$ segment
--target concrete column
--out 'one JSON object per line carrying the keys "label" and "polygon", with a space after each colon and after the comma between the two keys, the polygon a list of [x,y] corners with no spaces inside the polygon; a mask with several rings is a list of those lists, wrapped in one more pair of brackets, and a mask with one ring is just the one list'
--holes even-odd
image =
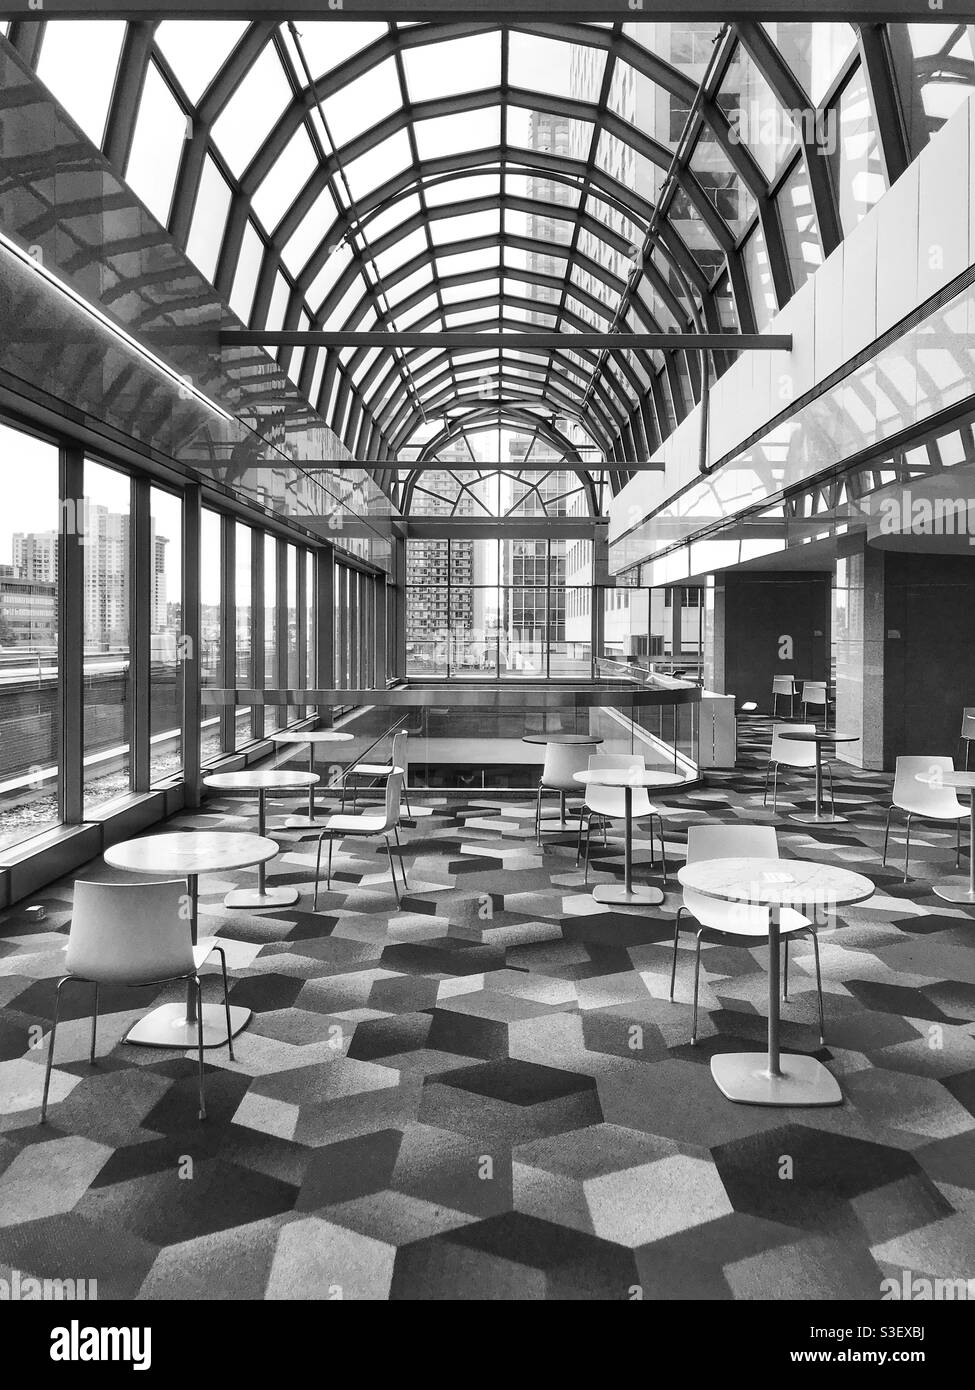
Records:
{"label": "concrete column", "polygon": [[835,722],[836,731],[862,734],[860,743],[836,745],[835,758],[860,767],[878,770],[885,766],[885,553],[867,545],[862,534],[839,538],[833,588],[833,629],[836,659]]}
{"label": "concrete column", "polygon": [[707,613],[705,628],[705,679],[707,687],[715,692],[735,695],[738,709],[746,702],[754,702],[760,710],[769,710],[773,676],[790,675],[798,680],[828,680],[828,640],[830,617],[830,576],[827,572],[763,571],[720,571],[706,593]]}

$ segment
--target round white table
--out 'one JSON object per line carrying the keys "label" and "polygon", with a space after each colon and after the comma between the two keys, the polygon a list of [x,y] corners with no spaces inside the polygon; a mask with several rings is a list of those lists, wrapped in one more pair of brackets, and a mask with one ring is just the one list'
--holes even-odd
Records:
{"label": "round white table", "polygon": [[[248,833],[213,831],[165,833],[119,843],[104,851],[105,862],[113,867],[135,873],[186,878],[190,905],[190,925],[194,945],[198,938],[198,876],[202,873],[221,872],[263,864],[279,852],[274,841]],[[197,1022],[195,988],[190,983],[185,1004],[165,1004],[151,1010],[131,1028],[125,1038],[128,1043],[171,1048],[195,1048],[197,1044]],[[226,1020],[223,1005],[203,1005],[204,1047],[225,1045],[227,1035]],[[230,1010],[232,1036],[241,1031],[252,1015],[249,1008],[232,1006]]]}
{"label": "round white table", "polygon": [[[268,792],[286,792],[303,791],[320,781],[316,774],[306,772],[269,769],[212,774],[204,778],[204,785],[215,790],[230,792],[256,792],[258,799],[258,833],[262,838],[266,833],[266,797]],[[227,908],[259,908],[289,906],[297,902],[299,897],[298,889],[291,887],[267,888],[265,864],[263,860],[258,867],[258,889],[235,889],[223,899]]]}
{"label": "round white table", "polygon": [[[308,772],[314,774],[316,747],[323,744],[353,741],[353,735],[347,732],[332,730],[306,730],[304,731],[283,731],[272,734],[271,738],[276,747],[283,747],[304,744],[308,745],[309,761]],[[315,783],[309,785],[307,814],[290,816],[285,822],[285,828],[294,829],[323,829],[326,821],[316,819],[315,794]]]}
{"label": "round white table", "polygon": [[595,901],[608,904],[629,906],[658,905],[664,901],[664,892],[653,886],[634,886],[632,879],[632,791],[636,787],[652,790],[664,790],[684,783],[687,779],[678,774],[649,769],[604,768],[577,772],[573,777],[582,784],[619,788],[624,789],[625,833],[624,884],[596,885],[592,895]]}
{"label": "round white table", "polygon": [[975,844],[975,771],[945,771],[935,768],[930,773],[918,774],[916,779],[928,785],[950,787],[969,791],[970,801],[970,862],[968,883],[958,882],[945,882],[933,885],[933,892],[945,901],[975,905],[975,854],[972,849]]}
{"label": "round white table", "polygon": [[[544,746],[549,743],[574,746],[599,746],[603,741],[602,737],[583,734],[552,732],[554,733],[523,736],[522,741],[527,744]],[[578,825],[569,822],[565,791],[559,791],[559,814],[557,818],[541,819],[539,829],[549,832],[562,832],[578,829]]]}
{"label": "round white table", "polygon": [[839,1104],[843,1098],[837,1080],[819,1060],[808,1055],[779,1054],[780,916],[782,907],[791,907],[819,921],[839,906],[861,902],[872,896],[876,887],[867,877],[830,865],[805,861],[756,858],[726,858],[692,863],[680,869],[677,877],[684,887],[719,900],[769,907],[768,1022],[768,1054],[753,1052],[720,1054],[711,1060],[712,1075],[721,1092],[731,1101],[770,1106],[819,1106]]}
{"label": "round white table", "polygon": [[832,812],[824,813],[822,803],[822,760],[821,751],[824,743],[838,744],[859,741],[859,736],[841,735],[835,732],[825,731],[781,730],[780,737],[788,741],[815,743],[815,811],[811,813],[805,812],[793,813],[789,818],[804,824],[846,823],[846,818]]}

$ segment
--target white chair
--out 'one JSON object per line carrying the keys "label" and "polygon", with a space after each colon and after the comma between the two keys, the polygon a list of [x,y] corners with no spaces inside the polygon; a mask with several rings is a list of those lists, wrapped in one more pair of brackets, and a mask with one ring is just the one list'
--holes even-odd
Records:
{"label": "white chair", "polygon": [[[782,734],[796,732],[813,733],[817,732],[815,724],[781,724],[773,726],[770,756],[766,771],[762,805],[767,805],[769,778],[773,778],[773,811],[777,811],[777,779],[780,766],[798,770],[816,770],[816,745],[812,742],[801,742],[783,738]],[[822,767],[828,776],[831,807],[835,815],[831,763],[823,758]]]}
{"label": "white chair", "polygon": [[823,681],[803,681],[801,689],[801,700],[802,718],[807,719],[807,707],[822,708],[824,726],[828,721],[828,706],[827,683]]}
{"label": "white chair", "polygon": [[[342,800],[342,808],[344,812],[346,785],[349,778],[370,777],[377,781],[386,780],[396,768],[403,772],[403,782],[402,793],[408,815],[413,818],[406,790],[407,748],[408,730],[401,730],[393,735],[389,763],[357,763],[350,766],[343,775]],[[353,810],[355,812],[357,803],[358,782],[352,782]]]}
{"label": "white chair", "polygon": [[887,810],[882,863],[886,864],[891,813],[897,808],[907,814],[907,833],[903,882],[907,883],[909,862],[911,821],[914,816],[925,819],[956,822],[956,870],[960,862],[960,839],[961,821],[969,815],[969,808],[961,804],[954,789],[943,785],[918,781],[918,774],[935,776],[939,772],[954,771],[953,760],[946,756],[905,755],[896,758],[892,805]]}
{"label": "white chair", "polygon": [[790,715],[794,713],[794,703],[797,693],[795,678],[791,675],[773,676],[771,706],[769,712],[772,717],[777,713],[776,703],[779,698],[786,698],[790,701],[789,708]]}
{"label": "white chair", "polygon": [[[625,819],[625,788],[590,784],[586,788],[584,805],[580,813],[580,825],[576,864],[578,864],[582,846],[582,831],[584,819],[586,824],[584,883],[588,883],[591,836],[594,820],[602,824],[606,844],[605,826],[611,822]],[[652,854],[653,850],[653,821],[657,819],[664,881],[667,882],[667,866],[661,812],[650,802],[647,788],[635,786],[631,791],[631,814],[634,822],[639,819],[648,819]],[[596,754],[588,758],[588,771],[598,771],[602,769],[645,770],[645,760],[637,754]]]}
{"label": "white chair", "polygon": [[595,739],[592,743],[570,744],[550,742],[545,745],[545,757],[536,799],[535,827],[536,841],[541,844],[542,797],[543,791],[553,791],[559,794],[561,822],[566,820],[566,797],[572,793],[580,796],[583,787],[575,779],[575,773],[587,769],[589,756],[596,744]]}
{"label": "white chair", "polygon": [[970,751],[972,743],[975,739],[975,708],[965,707],[963,711],[960,740],[965,746],[965,760],[964,767],[967,772],[970,767]]}
{"label": "white chair", "polygon": [[[753,945],[768,938],[770,910],[765,907],[721,901],[686,888],[675,922],[670,998],[674,997],[681,918],[686,912],[699,922],[696,942],[692,1032],[691,1042],[696,1045],[701,944],[705,933],[714,933],[724,938],[739,938],[740,944]],[[720,825],[690,826],[687,838],[687,863],[726,858],[780,858],[774,826]],[[780,915],[780,935],[783,945],[783,998],[788,1000],[789,939],[807,932],[813,940],[821,1043],[825,1041],[819,946],[814,923],[794,909],[782,908]]]}
{"label": "white chair", "polygon": [[186,979],[195,986],[198,1029],[199,1082],[199,1119],[205,1119],[201,967],[213,951],[221,957],[229,1057],[234,1059],[225,954],[216,937],[206,937],[193,944],[186,910],[188,889],[186,880],[160,880],[143,883],[75,882],[73,908],[65,961],[67,973],[58,983],[48,1054],[40,1119],[45,1123],[62,988],[70,981],[94,984],[90,1063],[95,1063],[99,984],[119,984],[136,987],[149,987]]}
{"label": "white chair", "polygon": [[337,813],[329,817],[318,841],[313,911],[317,909],[320,878],[322,843],[327,836],[329,844],[327,875],[327,891],[331,886],[332,853],[334,840],[354,836],[367,838],[381,836],[385,843],[397,905],[402,902],[394,867],[393,852],[389,837],[392,832],[395,842],[395,850],[400,860],[404,891],[408,890],[403,852],[399,837],[399,828],[401,815],[400,800],[404,773],[401,767],[394,767],[386,782],[384,811],[380,812],[364,812],[355,814]]}

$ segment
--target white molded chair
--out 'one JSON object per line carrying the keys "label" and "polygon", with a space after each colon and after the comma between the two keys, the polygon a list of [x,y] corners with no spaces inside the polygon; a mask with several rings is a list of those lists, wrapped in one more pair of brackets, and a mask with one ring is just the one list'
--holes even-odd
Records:
{"label": "white molded chair", "polygon": [[[588,883],[591,836],[594,820],[604,828],[604,845],[607,841],[605,828],[608,823],[625,819],[625,788],[589,784],[586,788],[584,805],[580,814],[579,842],[577,848],[577,866],[582,848],[583,820],[587,821],[585,845],[585,882]],[[661,812],[650,802],[647,788],[636,787],[631,790],[632,799],[631,812],[633,821],[648,818],[652,853],[653,849],[653,824],[655,817],[658,824],[664,883],[667,883],[667,869]],[[602,769],[624,769],[645,770],[645,760],[637,754],[596,754],[588,758],[588,770],[595,771]]]}
{"label": "white molded chair", "polygon": [[401,815],[400,801],[404,772],[399,766],[393,768],[386,782],[384,810],[349,814],[337,813],[329,817],[318,841],[313,911],[317,909],[321,865],[322,843],[327,836],[329,844],[327,872],[327,889],[330,889],[333,844],[335,839],[342,840],[349,836],[370,837],[381,836],[385,843],[397,905],[402,902],[394,867],[393,850],[389,837],[392,832],[395,842],[395,850],[400,860],[404,891],[408,890],[402,847],[398,838]]}
{"label": "white molded chair", "polygon": [[966,772],[970,767],[970,752],[972,743],[975,739],[975,708],[965,707],[963,711],[960,740],[965,746],[965,761],[964,765]]}
{"label": "white molded chair", "polygon": [[550,742],[545,745],[545,757],[536,799],[535,830],[537,843],[541,843],[542,797],[543,791],[556,791],[559,795],[561,821],[566,819],[566,798],[568,794],[582,795],[582,785],[575,780],[575,773],[587,769],[589,756],[596,744],[595,739],[592,743],[570,744]]}
{"label": "white molded chair", "polygon": [[828,704],[827,683],[823,681],[803,681],[801,689],[801,706],[803,719],[807,718],[807,707],[822,708],[824,727],[828,722]]}
{"label": "white molded chair", "polygon": [[229,1057],[234,1059],[225,952],[216,937],[201,938],[193,945],[187,907],[188,884],[182,879],[134,883],[75,882],[73,909],[65,960],[67,973],[58,983],[48,1054],[40,1119],[45,1123],[62,988],[69,981],[94,984],[90,1060],[94,1066],[98,1009],[98,988],[101,983],[148,987],[185,979],[195,985],[198,1028],[199,1083],[199,1119],[205,1119],[202,999],[202,987],[198,972],[211,953],[216,952],[221,959]]}
{"label": "white molded chair", "polygon": [[781,698],[786,698],[790,701],[789,710],[790,714],[794,713],[794,704],[797,693],[795,677],[791,675],[773,676],[771,703],[769,712],[772,717],[777,713],[777,701]]}
{"label": "white molded chair", "polygon": [[[783,738],[782,734],[788,732],[800,732],[813,733],[817,732],[815,724],[780,724],[773,726],[770,756],[766,772],[763,796],[763,805],[767,805],[769,777],[773,777],[773,811],[777,810],[777,782],[779,766],[802,770],[814,770],[816,763],[816,745],[812,742],[799,742]],[[828,776],[831,806],[835,815],[831,763],[823,758],[822,767]]]}
{"label": "white molded chair", "polygon": [[[407,778],[407,748],[408,730],[400,730],[393,735],[389,763],[356,763],[347,768],[343,778],[342,799],[342,808],[344,812],[346,784],[349,778],[370,777],[377,781],[386,780],[396,768],[403,773],[402,795],[409,816],[413,817],[405,785]],[[358,781],[352,781],[353,812],[356,808],[358,787]]]}
{"label": "white molded chair", "polygon": [[[681,918],[686,912],[699,922],[696,945],[691,1043],[696,1045],[701,943],[705,933],[713,933],[725,938],[738,938],[741,944],[749,946],[768,939],[770,911],[765,907],[727,902],[684,888],[683,902],[675,921],[670,997],[674,997]],[[687,839],[687,863],[726,858],[780,858],[775,827],[718,824],[689,827]],[[814,923],[792,908],[782,908],[780,915],[780,936],[783,946],[783,999],[788,999],[789,939],[802,933],[807,933],[813,938],[821,1043],[825,1041],[819,946]]]}
{"label": "white molded chair", "polygon": [[961,803],[954,788],[917,780],[918,774],[934,774],[954,771],[953,759],[940,755],[903,755],[896,758],[892,805],[887,809],[882,863],[886,864],[891,813],[897,808],[907,814],[907,833],[903,882],[908,880],[911,822],[913,817],[935,820],[956,822],[956,870],[960,862],[960,843],[961,821],[969,815],[969,808]]}

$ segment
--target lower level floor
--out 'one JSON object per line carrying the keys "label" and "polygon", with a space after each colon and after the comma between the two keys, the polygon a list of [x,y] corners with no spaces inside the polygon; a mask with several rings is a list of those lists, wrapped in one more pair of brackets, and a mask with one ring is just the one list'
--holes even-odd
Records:
{"label": "lower level floor", "polygon": [[[660,801],[669,877],[662,907],[616,911],[595,903],[576,864],[575,834],[546,834],[536,847],[531,798],[426,794],[403,835],[409,892],[397,911],[381,842],[337,849],[332,887],[311,910],[316,840],[306,832],[271,829],[283,850],[269,877],[300,889],[298,906],[259,914],[224,908],[226,892],[249,881],[252,870],[202,880],[200,933],[218,934],[228,953],[232,1003],[254,1010],[230,1061],[224,1047],[206,1051],[207,1122],[198,1122],[195,1057],[120,1042],[147,1005],[146,991],[102,989],[96,1066],[88,1065],[90,998],[81,986],[65,992],[48,1124],[38,1123],[46,1045],[71,909],[69,881],[45,890],[40,924],[20,906],[0,916],[0,1267],[43,1276],[97,1279],[100,1298],[779,1298],[879,1300],[888,1277],[968,1278],[975,1267],[975,932],[970,911],[938,900],[931,883],[954,869],[954,827],[915,826],[906,883],[902,822],[892,832],[889,864],[880,864],[890,777],[836,764],[836,799],[847,823],[802,827],[787,816],[812,804],[808,775],[787,778],[775,814],[761,799],[770,722],[743,718],[739,768]],[[841,1082],[845,1103],[833,1109],[778,1110],[732,1104],[714,1087],[709,1066],[713,1054],[763,1045],[766,949],[704,943],[698,1045],[690,1044],[694,931],[681,933],[673,1001],[670,992],[677,882],[688,827],[707,821],[776,825],[781,855],[845,865],[873,879],[878,892],[819,933],[827,1042],[820,1046],[811,944],[792,945],[782,1046],[823,1059]],[[166,828],[252,828],[247,803],[213,800]],[[622,876],[622,840],[595,843],[589,886]],[[643,831],[637,833],[637,877],[659,877]],[[204,988],[219,999],[219,970],[209,966]],[[80,878],[117,877],[98,860]]]}

